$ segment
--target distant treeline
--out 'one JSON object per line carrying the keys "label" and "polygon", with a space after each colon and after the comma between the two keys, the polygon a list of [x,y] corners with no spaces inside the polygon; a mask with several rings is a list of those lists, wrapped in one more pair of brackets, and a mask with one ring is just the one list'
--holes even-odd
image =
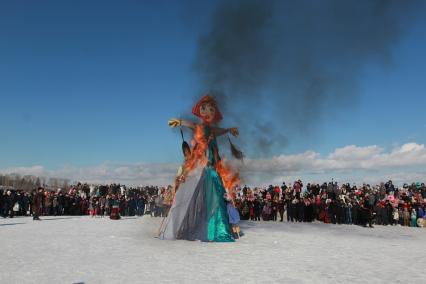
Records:
{"label": "distant treeline", "polygon": [[38,176],[28,175],[22,176],[18,174],[0,174],[0,186],[7,187],[11,187],[16,190],[31,191],[41,186],[50,188],[55,189],[61,188],[62,189],[69,189],[69,180],[66,179],[52,178],[36,177]]}

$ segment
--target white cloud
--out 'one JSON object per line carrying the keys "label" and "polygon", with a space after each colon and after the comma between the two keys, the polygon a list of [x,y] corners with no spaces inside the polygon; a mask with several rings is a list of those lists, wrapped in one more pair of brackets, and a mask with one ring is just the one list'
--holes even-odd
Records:
{"label": "white cloud", "polygon": [[242,166],[235,163],[233,164],[240,169],[248,183],[253,183],[268,184],[269,182],[264,177],[271,178],[275,180],[280,178],[289,180],[293,180],[297,177],[312,177],[317,176],[329,178],[343,176],[353,181],[362,182],[367,180],[377,182],[395,176],[399,180],[404,181],[399,173],[406,173],[407,179],[403,182],[410,182],[413,176],[412,173],[416,171],[415,176],[417,180],[421,178],[421,173],[426,172],[426,150],[423,144],[410,143],[396,147],[388,152],[376,145],[363,147],[352,145],[337,149],[324,158],[319,153],[308,151],[300,154],[290,155],[282,155],[262,160],[254,160],[248,159]]}
{"label": "white cloud", "polygon": [[355,145],[352,145],[336,149],[334,152],[329,155],[329,159],[332,160],[346,160],[350,159],[351,160],[362,160],[370,158],[370,157],[379,155],[379,154],[384,150],[375,145],[374,146],[360,147],[359,147]]}
{"label": "white cloud", "polygon": [[[243,178],[243,183],[260,185],[274,183],[279,183],[284,179],[290,181],[297,178],[310,179],[319,182],[332,177],[353,182],[374,182],[383,181],[392,178],[396,181],[405,182],[421,180],[426,172],[426,149],[423,144],[407,143],[387,151],[376,145],[362,147],[351,145],[336,149],[331,153],[323,157],[318,153],[311,151],[297,154],[276,156],[269,159],[246,159],[242,165],[239,161],[232,161],[232,165],[240,171]],[[17,167],[0,170],[4,173],[17,173],[23,175],[32,175],[50,177],[66,178],[72,181],[83,181],[101,183],[119,182],[131,185],[149,184],[165,185],[173,182],[178,164],[154,164],[142,163],[134,164],[112,163],[105,163],[98,165],[79,168],[67,166],[54,170],[50,170],[39,165],[27,167]]]}

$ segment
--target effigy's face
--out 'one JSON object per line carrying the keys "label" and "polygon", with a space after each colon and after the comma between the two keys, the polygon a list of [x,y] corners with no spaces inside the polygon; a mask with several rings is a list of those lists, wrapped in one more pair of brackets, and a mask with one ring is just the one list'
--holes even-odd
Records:
{"label": "effigy's face", "polygon": [[208,123],[214,122],[213,121],[214,119],[216,114],[216,110],[215,106],[210,103],[205,103],[207,104],[203,104],[200,109],[200,114],[203,120],[204,121]]}

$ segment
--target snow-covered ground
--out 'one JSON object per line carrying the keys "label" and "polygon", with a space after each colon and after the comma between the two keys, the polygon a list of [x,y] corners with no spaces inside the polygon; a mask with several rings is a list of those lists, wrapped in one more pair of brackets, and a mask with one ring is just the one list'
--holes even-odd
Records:
{"label": "snow-covered ground", "polygon": [[234,243],[208,243],[181,241],[162,241],[154,237],[161,220],[147,216],[140,218],[127,218],[117,221],[106,219],[86,217],[44,217],[39,223],[28,218],[0,219],[0,283],[88,283],[203,283],[207,282],[220,283],[369,283],[425,283],[424,271],[426,264],[426,230],[418,228],[390,227],[377,226],[373,229],[342,225],[273,223],[263,222],[242,222],[245,237]]}

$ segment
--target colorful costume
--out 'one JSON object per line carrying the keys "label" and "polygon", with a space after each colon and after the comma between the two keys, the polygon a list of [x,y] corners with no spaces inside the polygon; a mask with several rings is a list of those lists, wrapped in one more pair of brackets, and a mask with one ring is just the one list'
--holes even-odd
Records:
{"label": "colorful costume", "polygon": [[[185,165],[186,176],[184,181],[179,185],[179,189],[176,193],[174,199],[170,212],[167,218],[160,229],[160,239],[178,239],[223,242],[233,242],[234,238],[232,233],[225,201],[225,196],[226,190],[224,185],[225,181],[219,173],[225,167],[219,157],[215,133],[214,132],[215,128],[210,124],[203,123],[195,126],[194,131],[193,146],[193,151],[192,158],[187,161]],[[201,106],[199,102],[192,112],[197,115],[198,108]],[[217,110],[215,118],[221,119],[221,114]]]}
{"label": "colorful costume", "polygon": [[[176,193],[172,208],[163,228],[161,229],[160,238],[165,239],[179,239],[209,241],[228,242],[234,241],[230,230],[229,219],[225,203],[224,196],[226,192],[221,178],[214,167],[214,154],[213,150],[217,146],[216,139],[212,139],[208,145],[208,165],[203,167],[199,166],[191,172]],[[205,138],[209,137],[210,133],[210,127],[204,126]]]}

